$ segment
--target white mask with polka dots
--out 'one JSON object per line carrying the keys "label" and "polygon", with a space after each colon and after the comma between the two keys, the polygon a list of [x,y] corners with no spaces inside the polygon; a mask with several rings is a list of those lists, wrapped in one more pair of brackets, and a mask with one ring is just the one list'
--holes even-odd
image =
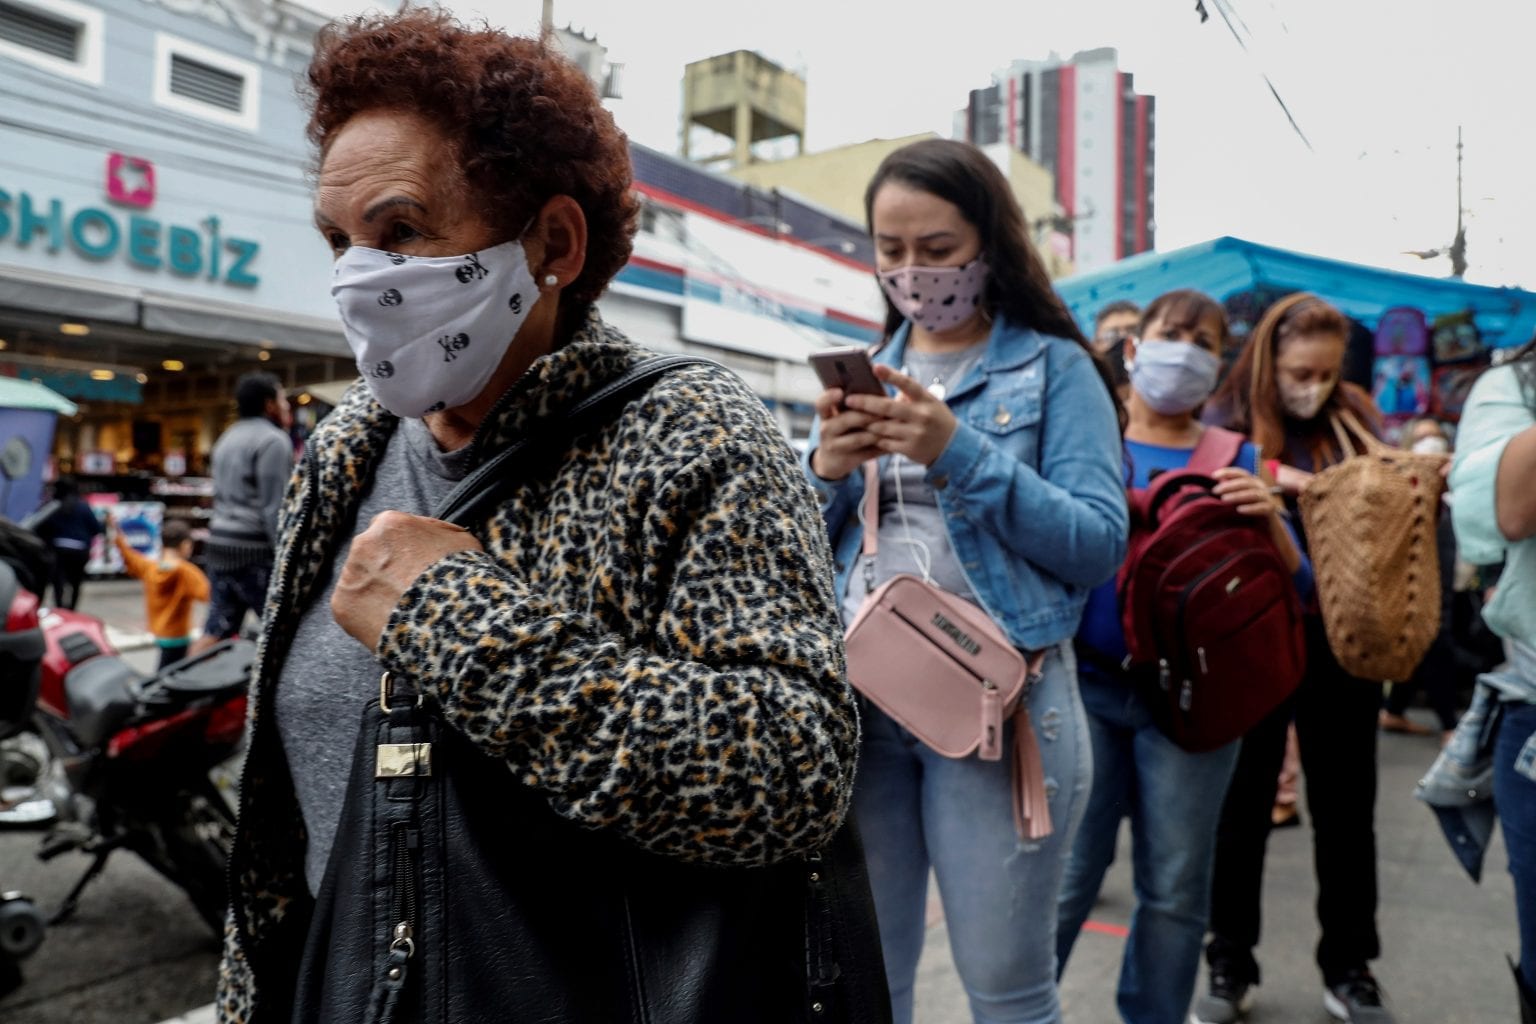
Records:
{"label": "white mask with polka dots", "polygon": [[937,267],[909,266],[882,272],[877,275],[887,298],[903,316],[929,333],[939,333],[956,327],[972,318],[979,308],[987,279],[988,269],[984,261],[979,257],[960,267]]}
{"label": "white mask with polka dots", "polygon": [[416,257],[353,246],[335,262],[332,291],[339,309],[346,339],[369,389],[381,405],[399,417],[411,418],[464,405],[482,394],[539,296],[521,241],[515,240],[476,253],[449,257]]}

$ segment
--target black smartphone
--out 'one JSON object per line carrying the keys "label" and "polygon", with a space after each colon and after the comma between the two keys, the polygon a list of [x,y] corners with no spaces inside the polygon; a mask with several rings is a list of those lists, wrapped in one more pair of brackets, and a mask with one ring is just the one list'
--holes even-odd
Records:
{"label": "black smartphone", "polygon": [[810,354],[808,360],[825,388],[840,388],[845,394],[863,394],[885,397],[887,393],[877,376],[867,348],[855,345],[824,350]]}

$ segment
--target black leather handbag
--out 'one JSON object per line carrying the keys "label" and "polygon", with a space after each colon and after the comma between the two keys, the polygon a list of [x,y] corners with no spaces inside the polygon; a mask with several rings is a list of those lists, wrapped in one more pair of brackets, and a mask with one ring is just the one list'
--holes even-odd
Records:
{"label": "black leather handbag", "polygon": [[[891,1020],[883,963],[862,851],[851,819],[824,851],[764,868],[718,868],[660,857],[558,817],[540,795],[446,724],[431,699],[393,691],[386,674],[379,698],[365,707],[348,792],[300,969],[293,1022],[586,1024],[884,1024]],[[599,424],[668,369],[701,359],[657,356],[585,400],[558,425],[567,432]],[[465,480],[445,504],[440,517],[465,525],[477,521],[520,452],[514,446]]]}

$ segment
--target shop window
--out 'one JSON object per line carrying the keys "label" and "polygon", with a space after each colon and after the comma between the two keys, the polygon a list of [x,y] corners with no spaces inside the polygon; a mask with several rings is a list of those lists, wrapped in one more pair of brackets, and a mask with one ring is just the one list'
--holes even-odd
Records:
{"label": "shop window", "polygon": [[161,106],[203,119],[252,131],[258,128],[260,69],[256,65],[160,32],[156,37],[155,102]]}
{"label": "shop window", "polygon": [[0,0],[0,54],[53,73],[63,75],[94,85],[100,85],[102,80],[102,52],[103,16],[101,12],[71,0]]}

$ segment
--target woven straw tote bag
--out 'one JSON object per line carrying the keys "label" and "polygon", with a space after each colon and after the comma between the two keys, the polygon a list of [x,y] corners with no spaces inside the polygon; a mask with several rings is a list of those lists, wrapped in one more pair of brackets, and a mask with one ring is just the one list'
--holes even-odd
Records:
{"label": "woven straw tote bag", "polygon": [[1384,445],[1348,410],[1330,417],[1344,459],[1317,474],[1298,499],[1316,577],[1317,590],[1329,645],[1341,665],[1353,676],[1372,681],[1404,681],[1412,675],[1439,631],[1441,602],[1436,527],[1443,482],[1444,456],[1415,454]]}

